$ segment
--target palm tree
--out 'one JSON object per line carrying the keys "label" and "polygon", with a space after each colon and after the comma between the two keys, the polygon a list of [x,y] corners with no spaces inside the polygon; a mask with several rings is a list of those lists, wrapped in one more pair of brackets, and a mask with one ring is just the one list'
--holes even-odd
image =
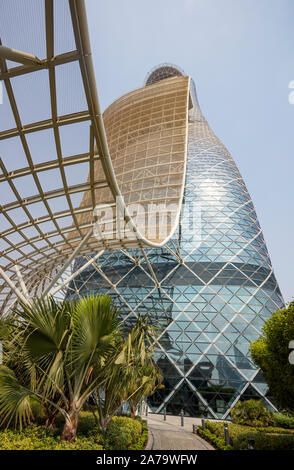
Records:
{"label": "palm tree", "polygon": [[[30,305],[23,304],[18,312],[19,318],[13,327],[15,349],[7,359],[7,364],[14,364],[14,371],[5,366],[0,366],[0,416],[8,424],[14,419],[16,425],[22,426],[31,419],[30,397],[34,397],[58,410],[63,415],[65,422],[62,434],[62,440],[74,441],[77,430],[80,410],[90,395],[103,384],[115,361],[122,337],[117,319],[118,311],[112,304],[110,297],[103,295],[92,295],[74,302],[66,302],[58,303],[51,297],[47,299],[37,299]],[[15,357],[21,357],[21,362],[15,366]]]}
{"label": "palm tree", "polygon": [[51,425],[59,411],[64,418],[65,422],[61,439],[71,442],[75,439],[81,409],[89,397],[96,398],[100,427],[105,430],[110,419],[118,410],[124,401],[130,401],[134,410],[141,398],[154,391],[162,379],[159,371],[152,362],[153,345],[155,336],[155,328],[149,324],[147,317],[140,317],[126,337],[122,333],[117,310],[111,303],[111,298],[105,295],[92,295],[74,302],[56,302],[51,296],[47,299],[37,299],[30,305],[22,304],[21,309],[16,311],[17,316],[1,328],[5,333],[5,366],[0,366],[0,414],[2,421],[9,425],[13,419],[15,424],[21,427],[32,419],[31,404],[32,397],[41,401],[48,415],[46,424]]}
{"label": "palm tree", "polygon": [[14,315],[10,314],[12,315],[6,316],[1,316],[0,319],[0,344],[2,356],[2,362],[6,360],[7,354],[12,351],[12,346],[11,341],[12,333],[14,330],[14,324],[15,320]]}
{"label": "palm tree", "polygon": [[141,366],[135,375],[134,373],[128,383],[128,392],[129,396],[128,401],[130,407],[131,413],[131,418],[135,418],[136,412],[139,404],[144,397],[146,399],[148,396],[153,394],[158,389],[163,387],[162,382],[163,378],[160,369],[155,365],[153,361],[150,361],[148,364]]}
{"label": "palm tree", "polygon": [[147,316],[143,317],[139,317],[137,321],[129,333],[121,352],[116,360],[116,364],[124,364],[125,368],[123,385],[124,401],[129,403],[131,410],[131,417],[134,419],[139,402],[143,399],[154,393],[157,389],[162,387],[162,382],[163,378],[160,370],[153,361],[154,345],[154,341],[157,335],[157,326],[151,326]]}
{"label": "palm tree", "polygon": [[101,387],[93,394],[92,398],[96,404],[99,417],[100,428],[104,431],[113,415],[120,411],[123,403],[132,401],[134,407],[137,407],[138,402],[144,397],[155,391],[156,385],[160,383],[162,378],[160,371],[154,364],[152,360],[153,346],[156,335],[156,328],[150,325],[148,318],[139,316],[136,322],[131,329],[122,343],[111,369],[111,371],[107,371],[108,377],[102,383]]}

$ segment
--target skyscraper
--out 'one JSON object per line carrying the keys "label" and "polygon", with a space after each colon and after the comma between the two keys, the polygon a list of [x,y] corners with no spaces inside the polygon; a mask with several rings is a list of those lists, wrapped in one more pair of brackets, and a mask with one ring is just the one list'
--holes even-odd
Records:
{"label": "skyscraper", "polygon": [[[99,258],[99,264],[90,266],[70,284],[69,293],[77,295],[100,291],[110,294],[119,307],[126,325],[130,324],[138,313],[147,314],[159,323],[161,328],[154,359],[163,371],[165,387],[149,398],[149,406],[155,412],[162,412],[165,405],[169,413],[177,414],[183,407],[187,415],[225,418],[229,415],[230,409],[239,399],[262,398],[269,408],[274,406],[268,394],[268,388],[249,356],[249,343],[260,336],[263,323],[278,308],[283,307],[283,300],[275,278],[266,246],[252,201],[241,176],[229,152],[211,130],[199,107],[194,82],[175,66],[166,64],[154,69],[148,76],[144,87],[128,94],[113,103],[104,113],[105,127],[111,156],[118,181],[127,204],[134,202],[141,203],[182,199],[184,204],[177,229],[163,248],[148,248],[142,251],[136,247],[106,252]],[[196,211],[198,219],[197,233],[190,229],[191,211]],[[185,175],[184,190],[181,194],[181,174]],[[85,194],[81,206],[86,206],[89,195]],[[186,97],[188,96],[187,115],[183,112]],[[107,195],[100,192],[101,202],[107,200]],[[76,260],[77,267],[84,261]],[[100,171],[96,166],[96,178]]]}

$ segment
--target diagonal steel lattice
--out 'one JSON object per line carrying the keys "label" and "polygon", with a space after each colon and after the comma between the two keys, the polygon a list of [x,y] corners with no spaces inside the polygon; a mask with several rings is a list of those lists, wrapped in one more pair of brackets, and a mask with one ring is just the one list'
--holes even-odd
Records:
{"label": "diagonal steel lattice", "polygon": [[[176,201],[176,208],[169,232],[162,239],[146,237],[129,213],[123,197],[136,194],[138,204],[146,195],[143,190],[129,191],[131,181],[120,186],[126,189],[122,193],[118,182],[124,175],[117,169],[118,179],[114,170],[114,151],[111,159],[99,102],[92,62],[85,7],[83,0],[25,0],[15,0],[5,3],[1,17],[0,78],[5,85],[0,124],[1,166],[0,180],[2,200],[1,213],[1,246],[0,273],[2,277],[0,288],[1,312],[5,312],[20,299],[24,301],[35,295],[43,295],[64,289],[63,275],[68,279],[72,272],[73,261],[77,255],[90,254],[97,250],[131,246],[143,247],[162,247],[175,231],[179,218],[185,175],[187,130],[186,123],[188,104],[189,77],[182,77],[172,85],[171,97],[175,107],[158,120],[157,127],[161,128],[173,119],[173,110],[182,109],[180,124],[182,132],[181,153],[176,182],[168,179],[175,166],[170,165],[162,176],[166,177],[165,189],[167,198]],[[115,219],[117,200],[121,201],[124,227],[124,238],[106,237],[101,223],[100,237],[93,230],[97,202],[113,207]],[[144,99],[150,107],[165,86],[160,84],[150,88]],[[163,188],[155,188],[156,180],[152,178],[148,188],[153,194],[147,202],[151,202]],[[137,171],[132,174],[133,180],[138,179],[146,185],[147,175],[139,177]],[[160,152],[164,145],[163,138],[158,140],[156,148]],[[138,114],[143,111],[138,106]]]}
{"label": "diagonal steel lattice", "polygon": [[[183,407],[189,415],[226,418],[236,400],[257,397],[274,409],[274,404],[259,370],[253,365],[248,351],[250,342],[260,336],[263,323],[283,302],[253,205],[240,173],[227,150],[211,130],[200,110],[193,81],[174,65],[167,64],[154,68],[147,78],[145,86],[120,98],[106,110],[102,120],[93,68],[84,4],[81,0],[9,1],[1,18],[0,77],[5,85],[0,117],[1,176],[1,276],[0,292],[1,312],[7,312],[20,298],[29,301],[31,296],[53,294],[63,299],[99,291],[109,293],[121,309],[121,316],[127,328],[140,313],[146,313],[159,323],[161,329],[156,348],[155,360],[164,372],[164,387],[149,399],[152,411],[161,412],[166,405],[168,412],[178,414]],[[126,209],[124,223],[131,222],[130,229],[136,236],[132,239],[109,239],[102,233],[100,239],[93,236],[93,211],[99,201],[115,206],[117,196],[145,204],[160,199],[177,201],[181,214],[177,208],[167,237],[151,239],[144,237]],[[196,200],[199,210],[200,232],[190,232],[190,218]]]}
{"label": "diagonal steel lattice", "polygon": [[[261,398],[269,408],[276,409],[260,372],[252,362],[249,352],[249,342],[260,337],[263,323],[278,308],[283,307],[283,300],[275,278],[265,243],[252,201],[241,176],[230,154],[212,131],[202,114],[197,99],[194,83],[191,78],[190,94],[191,102],[188,119],[188,150],[183,209],[178,230],[165,246],[159,249],[136,249],[105,252],[69,284],[66,295],[71,298],[99,290],[111,295],[121,310],[121,316],[126,325],[130,326],[140,312],[151,316],[161,327],[154,359],[164,372],[164,389],[158,391],[149,400],[149,406],[155,412],[162,412],[165,406],[169,413],[178,414],[184,408],[188,415],[216,418],[227,418],[233,405],[240,399]],[[176,77],[180,72],[175,66],[163,65],[156,68],[147,79],[146,88],[155,81],[168,79],[173,70]],[[196,199],[201,209],[201,236],[189,229],[191,210]],[[86,261],[78,258],[75,269],[79,269]]]}

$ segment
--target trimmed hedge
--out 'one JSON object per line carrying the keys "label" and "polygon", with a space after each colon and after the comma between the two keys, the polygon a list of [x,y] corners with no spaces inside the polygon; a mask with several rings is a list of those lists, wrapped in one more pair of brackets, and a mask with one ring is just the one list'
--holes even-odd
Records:
{"label": "trimmed hedge", "polygon": [[[238,436],[242,433],[247,432],[257,432],[257,430],[253,428],[247,427],[249,426],[240,425],[228,422],[228,426],[230,441],[231,445],[234,446],[234,442],[237,436]],[[224,439],[224,422],[218,422],[206,421],[206,427],[214,434]]]}
{"label": "trimmed hedge", "polygon": [[225,439],[215,434],[208,429],[203,429],[199,427],[196,432],[202,437],[209,442],[218,449],[223,450],[233,450],[233,447],[230,445],[226,445],[225,443]]}
{"label": "trimmed hedge", "polygon": [[138,419],[132,419],[127,417],[121,416],[114,416],[108,425],[105,435],[105,450],[127,450],[133,445],[137,444],[141,437],[142,431],[142,425]]}
{"label": "trimmed hedge", "polygon": [[287,434],[272,434],[259,432],[255,433],[249,432],[239,434],[234,441],[234,450],[248,450],[248,439],[254,439],[254,450],[294,450],[294,436]]}
{"label": "trimmed hedge", "polygon": [[286,414],[282,413],[274,413],[273,416],[274,424],[279,427],[287,429],[293,429],[294,431],[294,416],[290,416]]}
{"label": "trimmed hedge", "polygon": [[277,434],[286,434],[293,435],[294,437],[294,429],[289,429],[276,427],[270,426],[271,427],[259,428],[258,427],[258,431],[266,433]]}
{"label": "trimmed hedge", "polygon": [[216,447],[221,450],[248,450],[248,439],[254,439],[254,448],[257,450],[294,450],[294,433],[293,431],[281,428],[270,427],[260,428],[261,427],[253,428],[248,426],[240,425],[232,423],[228,423],[229,434],[230,438],[230,446],[225,446],[224,431],[224,422],[218,422],[206,421],[206,429],[204,430],[198,427],[198,434],[206,439]]}

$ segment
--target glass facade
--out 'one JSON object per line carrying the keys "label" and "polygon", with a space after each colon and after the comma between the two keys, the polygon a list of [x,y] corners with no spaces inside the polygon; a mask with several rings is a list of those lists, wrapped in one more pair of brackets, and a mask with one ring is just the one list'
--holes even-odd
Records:
{"label": "glass facade", "polygon": [[[147,314],[159,323],[161,328],[154,359],[162,370],[164,377],[164,387],[149,398],[149,405],[152,411],[161,413],[166,405],[167,413],[178,414],[183,407],[186,415],[216,418],[227,418],[231,407],[240,399],[261,398],[270,409],[274,405],[261,374],[254,365],[249,354],[249,343],[260,336],[263,323],[278,308],[283,307],[283,300],[275,278],[261,229],[249,194],[234,161],[227,150],[214,134],[202,114],[197,100],[194,83],[191,79],[186,178],[184,196],[184,207],[177,232],[164,248],[156,249],[144,249],[149,262],[139,248],[104,253],[97,264],[89,267],[71,282],[69,295],[79,295],[97,291],[107,293],[112,296],[119,307],[126,326],[130,325],[138,313]],[[201,225],[201,238],[189,230],[190,216],[196,201]],[[148,85],[171,76],[170,65],[166,77],[164,66],[154,70],[147,80]],[[85,261],[76,260],[76,269]],[[175,75],[179,75],[179,70],[175,68]]]}

